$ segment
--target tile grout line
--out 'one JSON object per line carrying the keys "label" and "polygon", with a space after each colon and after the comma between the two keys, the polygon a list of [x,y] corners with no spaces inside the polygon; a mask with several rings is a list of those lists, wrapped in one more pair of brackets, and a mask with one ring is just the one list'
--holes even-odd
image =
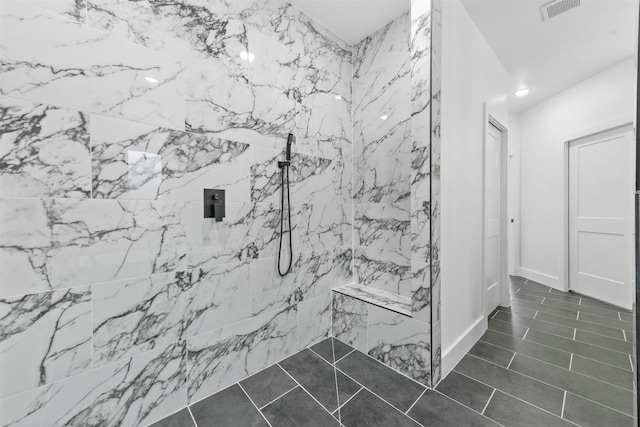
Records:
{"label": "tile grout line", "polygon": [[510,367],[513,361],[514,360],[517,353],[515,351],[507,367],[506,368],[506,369],[510,369]]}
{"label": "tile grout line", "polygon": [[618,320],[621,321],[622,321],[622,320],[620,312],[617,312],[618,316]]}
{"label": "tile grout line", "polygon": [[[403,413],[400,409],[383,398],[376,393],[371,390],[363,385],[362,386],[362,387],[372,394],[377,397],[381,400],[386,403],[399,412],[418,424],[418,425],[423,426],[423,425],[408,415]],[[353,381],[359,384],[361,384],[343,371],[339,369],[336,366],[336,370],[340,372],[347,377]],[[425,392],[427,388],[424,385],[420,385],[425,388]]]}
{"label": "tile grout line", "polygon": [[189,405],[187,405],[187,409],[190,415],[195,427],[198,427],[198,425],[193,414]]}
{"label": "tile grout line", "polygon": [[528,333],[530,329],[531,328],[527,328],[527,329],[523,337],[522,336],[522,340],[525,340]]}
{"label": "tile grout line", "polygon": [[240,388],[247,397],[252,404],[260,414],[270,427],[272,427],[271,423],[267,420],[265,416],[248,394],[241,385],[240,383],[237,383]]}
{"label": "tile grout line", "polygon": [[485,415],[484,414],[488,406],[491,401],[491,400],[495,394],[495,393],[497,389],[495,387],[491,394],[483,409],[481,413],[481,415]]}
{"label": "tile grout line", "polygon": [[577,330],[577,328],[574,328],[573,338],[571,339],[576,340]]}
{"label": "tile grout line", "polygon": [[264,409],[264,408],[282,397],[283,397],[289,393],[297,388],[297,385],[295,385],[295,386],[278,396],[262,406],[257,409],[261,410]]}
{"label": "tile grout line", "polygon": [[538,320],[536,318],[539,312],[537,309],[536,312],[533,317],[534,320]]}
{"label": "tile grout line", "polygon": [[546,301],[546,296],[545,298],[544,296],[540,304],[544,304],[545,299]]}
{"label": "tile grout line", "polygon": [[307,349],[319,357],[327,363],[333,366],[333,363],[329,361],[324,357],[322,356],[311,348],[310,347],[308,348]]}
{"label": "tile grout line", "polygon": [[[574,355],[572,352],[571,354],[569,367],[569,371],[572,371],[572,364]],[[590,376],[589,378],[591,378]]]}
{"label": "tile grout line", "polygon": [[[336,410],[338,413],[338,421],[341,426],[342,424],[341,419],[341,415],[340,406],[341,408],[340,399],[337,371],[334,365],[333,368],[334,377],[336,394],[336,398],[337,404],[338,406]],[[333,361],[334,360],[336,359],[335,354],[335,348],[334,341],[335,340],[331,339],[332,357]]]}
{"label": "tile grout line", "polygon": [[499,425],[505,427],[497,421],[490,418],[485,415],[482,414],[476,410],[462,403],[443,393],[438,390],[434,389],[433,391],[446,398],[479,415],[494,422]]}
{"label": "tile grout line", "polygon": [[622,330],[624,339],[627,343],[629,341],[626,336],[626,331],[624,329]]}
{"label": "tile grout line", "polygon": [[564,414],[566,401],[567,392],[566,390],[564,391],[562,407],[561,412],[560,418],[564,418]]}
{"label": "tile grout line", "polygon": [[[594,400],[590,398],[571,392],[566,391],[569,393],[576,396],[614,411],[632,418],[632,415],[630,415],[617,409],[608,406]],[[514,370],[510,370],[510,371],[523,376],[530,379],[541,383],[561,391],[565,391],[559,387],[531,376]],[[504,369],[504,367],[477,357],[472,355],[470,356],[484,361],[493,365],[498,366]],[[455,371],[458,373],[467,376],[475,381],[482,382],[475,378],[469,376],[459,371]],[[626,391],[631,393],[631,391],[615,385],[609,384],[615,387]],[[488,384],[482,383],[490,387],[495,387]],[[582,375],[581,373],[574,372],[574,374]]]}
{"label": "tile grout line", "polygon": [[428,389],[426,387],[425,389],[412,404],[409,408],[405,413],[406,414],[408,414],[410,411],[422,397],[426,393]]}
{"label": "tile grout line", "polygon": [[[513,395],[503,390],[499,390],[500,392],[517,400],[533,407],[549,414],[555,417],[559,418],[559,416],[545,409],[523,399]],[[490,388],[494,388],[494,387],[484,382],[465,374],[458,371],[454,371],[470,379],[478,382]],[[565,420],[567,421],[577,426],[577,425],[569,420]]]}
{"label": "tile grout line", "polygon": [[355,349],[351,350],[350,352],[343,356],[339,359],[335,361],[333,365],[337,364],[339,362],[357,350]]}
{"label": "tile grout line", "polygon": [[582,298],[579,298],[579,302],[578,305],[582,305]]}
{"label": "tile grout line", "polygon": [[361,391],[366,388],[364,386],[360,385],[360,388],[341,405],[335,410],[332,414],[339,411],[341,409],[357,395]]}
{"label": "tile grout line", "polygon": [[335,418],[332,413],[328,411],[323,404],[322,404],[307,390],[287,371],[279,365],[277,366],[279,366],[283,369],[286,374],[305,392],[317,403],[318,403],[323,410],[328,413],[331,417],[335,419]]}
{"label": "tile grout line", "polygon": [[632,373],[635,372],[633,361],[632,355],[628,355],[631,367],[631,371]]}

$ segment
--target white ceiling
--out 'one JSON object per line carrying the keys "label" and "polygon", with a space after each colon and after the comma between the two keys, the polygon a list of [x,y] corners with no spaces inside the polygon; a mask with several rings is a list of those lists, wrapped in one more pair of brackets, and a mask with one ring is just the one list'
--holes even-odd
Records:
{"label": "white ceiling", "polygon": [[292,4],[321,24],[337,36],[351,45],[355,44],[382,27],[399,16],[410,8],[410,0],[287,0]]}
{"label": "white ceiling", "polygon": [[636,48],[636,23],[638,19],[637,0],[582,0],[582,5],[543,23],[540,8],[550,0],[461,0],[471,17],[511,76],[512,93],[520,87],[530,87],[530,95],[520,98],[511,95],[509,101],[510,112],[519,113],[548,98],[588,78],[633,55]]}

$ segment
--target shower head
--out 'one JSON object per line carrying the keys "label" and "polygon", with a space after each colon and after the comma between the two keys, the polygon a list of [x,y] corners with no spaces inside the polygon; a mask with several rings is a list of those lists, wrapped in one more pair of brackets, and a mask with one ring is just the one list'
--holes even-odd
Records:
{"label": "shower head", "polygon": [[289,133],[287,138],[286,155],[286,160],[289,161],[291,160],[291,146],[294,142],[295,144],[295,136],[291,133]]}

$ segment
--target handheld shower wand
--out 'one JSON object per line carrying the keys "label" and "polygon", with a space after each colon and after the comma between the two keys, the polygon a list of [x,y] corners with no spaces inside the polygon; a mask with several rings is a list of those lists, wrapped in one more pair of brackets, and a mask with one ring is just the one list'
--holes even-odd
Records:
{"label": "handheld shower wand", "polygon": [[[280,233],[278,257],[278,272],[280,276],[285,276],[291,271],[293,260],[292,238],[290,196],[290,190],[289,169],[291,157],[291,145],[296,142],[293,134],[289,133],[287,138],[286,153],[286,161],[278,161],[278,167],[282,170],[281,175],[281,210]],[[288,213],[288,230],[286,231],[289,235],[289,242],[290,258],[286,269],[283,273],[281,266],[282,243],[284,234],[284,214],[285,206],[284,202],[285,184],[285,173],[286,175],[287,209]]]}

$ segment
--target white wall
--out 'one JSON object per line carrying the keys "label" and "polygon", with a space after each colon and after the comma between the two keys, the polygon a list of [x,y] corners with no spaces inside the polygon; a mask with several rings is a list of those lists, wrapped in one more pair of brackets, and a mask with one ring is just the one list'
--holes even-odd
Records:
{"label": "white wall", "polygon": [[633,57],[541,103],[519,115],[521,148],[520,241],[520,253],[516,255],[516,273],[558,289],[566,290],[565,231],[565,142],[568,137],[575,138],[582,132],[586,134],[605,129],[626,116],[632,120],[635,109],[635,67]]}
{"label": "white wall", "polygon": [[447,374],[487,327],[483,310],[482,287],[482,199],[484,116],[484,103],[487,102],[489,113],[507,127],[506,85],[508,76],[504,68],[469,16],[459,0],[448,0],[443,2],[442,135],[442,158],[441,162],[442,186],[442,271],[442,314],[443,374]]}

